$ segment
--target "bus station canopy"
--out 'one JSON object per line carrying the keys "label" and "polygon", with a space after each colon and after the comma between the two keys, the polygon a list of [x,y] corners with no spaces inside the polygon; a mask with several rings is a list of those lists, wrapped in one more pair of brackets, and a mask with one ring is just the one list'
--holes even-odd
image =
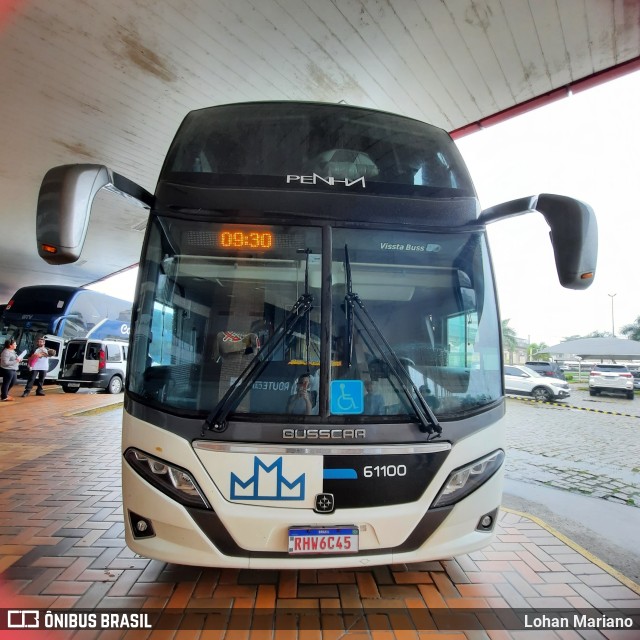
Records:
{"label": "bus station canopy", "polygon": [[640,359],[640,342],[632,340],[616,338],[580,338],[582,339],[571,340],[560,343],[547,348],[544,352],[554,355],[577,356],[582,359],[589,358],[600,358],[628,360],[636,360]]}

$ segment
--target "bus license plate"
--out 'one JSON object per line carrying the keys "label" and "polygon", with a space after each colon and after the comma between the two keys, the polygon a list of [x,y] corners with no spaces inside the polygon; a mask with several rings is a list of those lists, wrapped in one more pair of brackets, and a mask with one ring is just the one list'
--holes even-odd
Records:
{"label": "bus license plate", "polygon": [[358,551],[358,529],[354,526],[340,526],[329,528],[290,527],[289,534],[288,553],[293,554],[321,554],[354,553]]}

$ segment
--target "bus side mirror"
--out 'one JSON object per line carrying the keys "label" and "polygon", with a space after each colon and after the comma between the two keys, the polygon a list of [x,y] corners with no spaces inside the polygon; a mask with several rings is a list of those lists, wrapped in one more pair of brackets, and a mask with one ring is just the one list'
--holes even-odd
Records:
{"label": "bus side mirror", "polygon": [[100,189],[106,188],[119,194],[146,208],[151,207],[154,197],[141,187],[124,177],[109,170],[106,166],[90,164],[77,164],[75,165],[63,165],[50,169],[44,177],[39,192],[36,216],[36,233],[38,254],[48,263],[58,265],[76,262],[80,256],[85,239],[93,200]]}
{"label": "bus side mirror", "polygon": [[503,203],[485,210],[480,215],[478,222],[486,224],[501,219],[524,214],[535,210],[543,215],[550,228],[550,233],[559,281],[562,286],[572,289],[586,289],[593,283],[597,263],[598,241],[597,223],[594,212],[589,205],[573,198],[552,194],[541,194]]}

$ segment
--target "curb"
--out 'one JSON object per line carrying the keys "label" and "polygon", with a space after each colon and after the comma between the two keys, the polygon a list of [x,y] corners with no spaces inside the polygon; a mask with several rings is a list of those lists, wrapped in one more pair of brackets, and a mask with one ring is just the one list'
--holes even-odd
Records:
{"label": "curb", "polygon": [[515,510],[500,505],[500,510],[527,518],[537,524],[594,564],[605,571],[640,596],[640,585],[624,575],[585,549],[563,534],[558,531],[536,516],[528,513]]}
{"label": "curb", "polygon": [[121,401],[86,410],[73,411],[63,414],[65,418],[66,417],[84,416],[97,415],[108,412],[117,408],[122,408],[125,402]]}
{"label": "curb", "polygon": [[560,402],[542,401],[536,400],[529,398],[507,394],[506,397],[516,400],[530,403],[561,407],[561,408],[592,412],[609,415],[619,416],[623,417],[640,418],[640,415],[591,408],[585,407],[581,407]]}

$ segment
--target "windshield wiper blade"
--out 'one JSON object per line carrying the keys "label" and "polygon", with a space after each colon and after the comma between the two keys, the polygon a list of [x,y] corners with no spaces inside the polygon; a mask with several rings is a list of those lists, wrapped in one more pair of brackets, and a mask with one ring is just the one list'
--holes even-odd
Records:
{"label": "windshield wiper blade", "polygon": [[353,299],[351,268],[349,258],[348,247],[345,243],[345,261],[344,265],[345,269],[346,288],[346,292],[345,296],[346,304],[345,312],[346,316],[346,339],[347,343],[346,356],[346,361],[347,367],[351,367],[353,355],[354,321],[354,308],[350,301]]}
{"label": "windshield wiper blade", "polygon": [[[305,342],[306,370],[308,374],[310,371],[310,349],[311,327],[311,315],[310,313],[311,307],[305,311],[306,322],[305,329]],[[298,250],[298,253],[306,253],[305,273],[304,296],[309,296],[309,257],[311,253],[310,247],[303,250]],[[310,304],[314,301],[311,296]]]}
{"label": "windshield wiper blade", "polygon": [[362,328],[377,347],[385,362],[399,382],[401,387],[419,420],[421,431],[437,437],[442,433],[442,428],[433,411],[419,391],[395,352],[369,313],[357,293],[353,292],[352,287],[351,270],[347,245],[345,245],[346,305],[350,312],[351,316],[347,315],[347,325],[351,322],[351,327],[347,326],[347,363],[350,367],[353,344],[353,316],[358,319]]}
{"label": "windshield wiper blade", "polygon": [[252,359],[206,419],[203,428],[203,435],[205,429],[221,432],[228,427],[227,417],[237,406],[249,388],[260,375],[277,349],[286,339],[292,335],[302,319],[307,317],[307,370],[309,369],[310,313],[313,307],[314,296],[309,292],[308,271],[308,261],[310,250],[306,249],[299,251],[307,254],[305,273],[305,291],[294,304],[287,315],[261,349]]}

